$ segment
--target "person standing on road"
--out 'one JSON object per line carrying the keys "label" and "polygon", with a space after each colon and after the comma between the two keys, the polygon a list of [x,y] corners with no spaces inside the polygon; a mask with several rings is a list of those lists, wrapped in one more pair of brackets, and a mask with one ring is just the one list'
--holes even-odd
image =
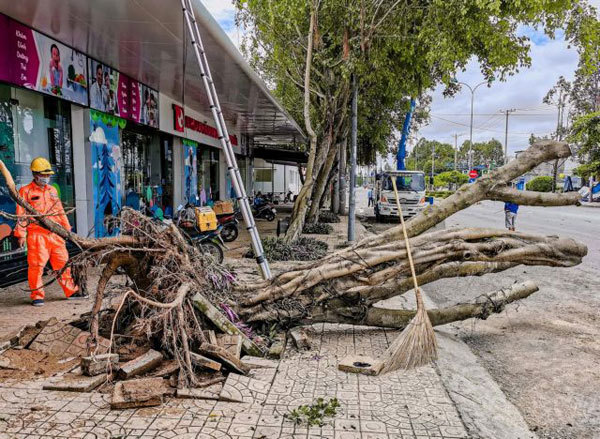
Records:
{"label": "person standing on road", "polygon": [[372,187],[369,187],[368,194],[368,207],[374,206],[374,200],[373,191]]}
{"label": "person standing on road", "polygon": [[[27,244],[28,278],[31,294],[32,306],[43,306],[45,294],[42,279],[44,268],[49,260],[54,271],[60,273],[58,280],[67,298],[81,298],[86,297],[75,284],[69,268],[61,272],[68,261],[68,253],[64,240],[60,237],[41,226],[35,219],[26,216],[25,209],[18,204],[16,211],[18,219],[14,234],[21,248]],[[39,214],[60,225],[67,230],[72,230],[57,192],[55,188],[49,184],[50,176],[54,173],[49,162],[45,158],[39,157],[32,160],[30,168],[33,174],[33,181],[19,190],[20,197],[34,208]]]}
{"label": "person standing on road", "polygon": [[515,231],[515,223],[519,206],[514,203],[506,202],[504,207],[505,217],[505,226],[508,230]]}

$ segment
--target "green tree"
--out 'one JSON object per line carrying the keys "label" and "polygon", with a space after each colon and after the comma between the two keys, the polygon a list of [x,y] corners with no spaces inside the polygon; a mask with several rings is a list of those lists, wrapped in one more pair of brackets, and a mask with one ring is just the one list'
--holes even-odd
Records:
{"label": "green tree", "polygon": [[359,2],[348,0],[237,0],[238,22],[248,28],[242,49],[251,63],[273,87],[274,92],[295,119],[303,123],[310,141],[307,175],[301,192],[295,202],[290,229],[285,239],[293,240],[301,231],[310,198],[318,201],[310,207],[309,217],[313,217],[326,181],[334,166],[336,148],[346,144],[345,139],[349,130],[350,79],[354,74],[359,85],[359,105],[364,114],[359,121],[359,132],[370,132],[370,137],[363,136],[362,149],[377,148],[387,143],[391,132],[399,129],[411,97],[420,98],[440,83],[452,87],[452,78],[474,58],[478,60],[483,74],[488,81],[501,80],[519,69],[531,65],[529,39],[517,32],[521,24],[542,28],[551,36],[559,28],[566,29],[566,39],[580,48],[584,59],[592,46],[589,34],[583,31],[593,18],[584,0],[524,0],[516,2],[469,0],[450,0],[431,2],[388,0],[363,0]]}
{"label": "green tree", "polygon": [[467,183],[469,179],[468,175],[462,173],[458,171],[449,171],[438,174],[434,178],[434,187],[447,187],[452,190],[457,188]]}
{"label": "green tree", "polygon": [[530,191],[545,192],[551,192],[553,188],[553,178],[548,176],[538,176],[526,183],[526,189]]}
{"label": "green tree", "polygon": [[435,173],[449,171],[454,169],[454,149],[452,145],[433,140],[427,140],[422,137],[417,143],[410,153],[407,160],[406,166],[408,170],[416,169],[424,171],[426,174],[430,174],[432,170],[432,158],[434,158],[434,169]]}
{"label": "green tree", "polygon": [[[473,143],[472,151],[473,157],[473,166],[485,166],[490,167],[494,165],[497,166],[502,164],[504,153],[502,144],[496,139],[492,138],[491,140],[484,142],[477,142]],[[461,169],[467,169],[469,146],[470,142],[466,139],[461,146],[459,152],[459,161]]]}

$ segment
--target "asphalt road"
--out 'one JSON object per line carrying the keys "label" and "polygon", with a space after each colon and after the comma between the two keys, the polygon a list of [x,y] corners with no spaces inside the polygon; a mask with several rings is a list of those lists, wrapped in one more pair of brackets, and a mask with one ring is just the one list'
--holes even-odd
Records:
{"label": "asphalt road", "polygon": [[[575,239],[588,245],[588,254],[579,266],[568,268],[534,267],[516,267],[505,272],[477,277],[444,279],[425,286],[430,298],[441,307],[472,299],[480,294],[494,291],[518,281],[530,279],[538,284],[540,291],[516,304],[509,305],[504,312],[492,316],[485,321],[471,320],[447,326],[468,344],[499,384],[508,397],[522,413],[531,429],[542,438],[600,438],[600,208],[582,207],[554,207],[550,208],[521,206],[517,217],[516,230],[544,235],[558,235]],[[503,203],[486,201],[473,206],[448,218],[446,227],[504,227]]]}

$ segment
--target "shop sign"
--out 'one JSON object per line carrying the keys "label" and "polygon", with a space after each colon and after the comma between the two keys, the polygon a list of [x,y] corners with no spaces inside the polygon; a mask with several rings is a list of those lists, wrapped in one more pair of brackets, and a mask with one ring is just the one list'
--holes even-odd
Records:
{"label": "shop sign", "polygon": [[0,44],[4,45],[0,54],[0,61],[4,56],[4,62],[0,63],[0,78],[17,85],[65,99],[86,106],[88,102],[87,66],[87,57],[83,54],[2,15],[0,22]]}
{"label": "shop sign", "polygon": [[90,107],[103,112],[114,115],[156,128],[159,126],[158,92],[110,67],[90,59],[89,66],[90,100]]}
{"label": "shop sign", "polygon": [[[183,132],[183,128],[181,125],[182,118],[186,128],[216,139],[219,137],[217,129],[184,114],[184,110],[180,105],[173,104],[174,116],[174,131]],[[229,136],[232,145],[238,146],[237,136],[233,135]]]}

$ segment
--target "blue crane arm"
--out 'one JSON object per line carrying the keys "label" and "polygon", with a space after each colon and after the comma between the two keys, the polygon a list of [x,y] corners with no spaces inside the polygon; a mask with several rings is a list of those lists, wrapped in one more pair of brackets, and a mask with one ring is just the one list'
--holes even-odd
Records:
{"label": "blue crane arm", "polygon": [[412,98],[410,104],[410,109],[406,115],[403,127],[401,138],[398,145],[397,160],[397,170],[405,170],[406,146],[407,139],[409,134],[412,117],[416,106],[416,102],[414,98]]}

